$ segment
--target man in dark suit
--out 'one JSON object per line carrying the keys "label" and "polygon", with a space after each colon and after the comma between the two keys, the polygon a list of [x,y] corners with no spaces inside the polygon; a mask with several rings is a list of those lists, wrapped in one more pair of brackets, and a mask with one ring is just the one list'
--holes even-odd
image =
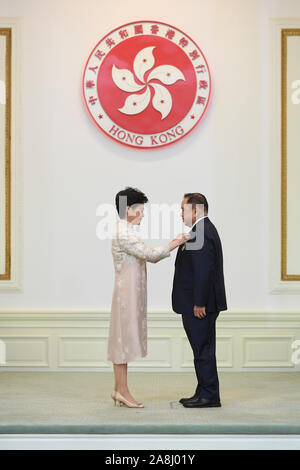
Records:
{"label": "man in dark suit", "polygon": [[194,395],[189,398],[182,398],[178,401],[186,407],[192,408],[221,406],[219,391],[219,385],[215,352],[215,344],[216,340],[215,323],[220,311],[227,309],[223,270],[223,258],[221,242],[217,230],[208,217],[208,204],[205,196],[199,193],[186,193],[181,205],[183,222],[190,227],[191,239],[178,247],[175,263],[175,269],[172,294],[172,307],[174,312],[182,315],[182,322],[194,355],[194,365],[198,383]]}

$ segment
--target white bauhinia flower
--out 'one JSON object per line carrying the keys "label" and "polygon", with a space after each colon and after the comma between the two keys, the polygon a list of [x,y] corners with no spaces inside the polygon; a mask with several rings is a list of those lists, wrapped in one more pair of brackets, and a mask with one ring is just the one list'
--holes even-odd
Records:
{"label": "white bauhinia flower", "polygon": [[161,81],[163,83],[167,85],[171,85],[173,84],[178,80],[185,80],[184,76],[181,71],[177,68],[171,65],[161,65],[152,70],[149,75],[148,77],[148,81],[152,79],[157,79]]}
{"label": "white bauhinia flower", "polygon": [[136,56],[134,60],[133,66],[135,74],[140,81],[144,83],[144,76],[145,72],[146,72],[152,68],[155,62],[153,55],[153,49],[156,47],[147,47],[143,49],[136,55]]}
{"label": "white bauhinia flower", "polygon": [[119,69],[114,65],[113,64],[112,71],[112,77],[115,84],[122,90],[128,92],[135,92],[139,91],[143,89],[145,85],[138,85],[135,81],[132,72],[126,69]]}
{"label": "white bauhinia flower", "polygon": [[152,83],[149,85],[153,87],[155,91],[154,96],[152,102],[154,108],[161,113],[161,119],[163,119],[170,113],[172,106],[172,98],[168,90],[163,86],[159,84],[155,83]]}
{"label": "white bauhinia flower", "polygon": [[168,116],[172,108],[172,97],[166,87],[157,83],[149,83],[154,79],[158,80],[165,85],[171,85],[175,83],[179,80],[185,80],[183,73],[177,67],[170,65],[161,65],[153,69],[148,76],[146,82],[144,78],[145,73],[153,67],[155,62],[153,54],[154,45],[143,49],[136,54],[133,64],[134,74],[143,85],[136,83],[133,73],[129,70],[125,69],[118,69],[114,64],[112,68],[112,78],[117,87],[125,92],[134,93],[146,88],[145,93],[132,94],[126,98],[125,102],[122,108],[118,108],[120,112],[130,115],[138,114],[145,110],[149,104],[151,97],[149,86],[153,87],[154,93],[152,103],[154,108],[161,113],[161,120]]}
{"label": "white bauhinia flower", "polygon": [[145,110],[148,105],[149,104],[151,95],[149,87],[147,85],[147,88],[145,92],[141,94],[133,94],[128,97],[125,101],[125,103],[123,107],[118,109],[122,112],[126,114],[133,115],[137,114]]}

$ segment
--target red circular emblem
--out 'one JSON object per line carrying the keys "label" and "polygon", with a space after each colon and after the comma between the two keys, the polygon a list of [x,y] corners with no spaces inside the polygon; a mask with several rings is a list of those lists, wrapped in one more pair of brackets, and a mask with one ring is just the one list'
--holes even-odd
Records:
{"label": "red circular emblem", "polygon": [[121,143],[132,147],[152,149],[174,143],[191,131],[201,119],[207,109],[211,90],[211,79],[208,64],[201,50],[191,38],[178,29],[165,23],[150,21],[143,21],[126,24],[114,30],[99,41],[91,53],[85,67],[83,79],[83,95],[88,110],[96,125],[109,136]]}

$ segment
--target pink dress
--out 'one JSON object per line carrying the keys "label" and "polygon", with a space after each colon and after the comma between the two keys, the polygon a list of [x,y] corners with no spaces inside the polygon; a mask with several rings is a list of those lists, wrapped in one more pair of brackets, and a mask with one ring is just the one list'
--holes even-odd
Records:
{"label": "pink dress", "polygon": [[109,331],[107,353],[107,359],[117,364],[127,363],[147,355],[147,280],[146,261],[155,263],[164,258],[170,256],[170,248],[166,245],[153,248],[145,245],[137,235],[132,224],[125,219],[120,219],[117,223],[115,235],[112,241],[112,251],[115,274],[115,279],[111,310]]}

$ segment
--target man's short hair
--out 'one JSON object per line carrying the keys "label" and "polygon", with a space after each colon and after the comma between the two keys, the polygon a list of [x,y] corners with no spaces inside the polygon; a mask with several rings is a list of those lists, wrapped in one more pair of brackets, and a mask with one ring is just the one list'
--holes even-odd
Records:
{"label": "man's short hair", "polygon": [[202,204],[204,207],[204,212],[207,213],[208,213],[208,203],[206,198],[203,194],[199,193],[185,193],[184,195],[184,199],[187,198],[187,203],[192,204],[192,209],[194,209],[195,208],[197,204]]}
{"label": "man's short hair", "polygon": [[[126,216],[126,207],[131,206],[137,204],[143,204],[148,202],[147,196],[142,192],[136,188],[126,187],[125,189],[120,191],[116,194],[115,199],[116,208],[120,218],[124,219]],[[125,200],[126,204],[123,204]]]}

